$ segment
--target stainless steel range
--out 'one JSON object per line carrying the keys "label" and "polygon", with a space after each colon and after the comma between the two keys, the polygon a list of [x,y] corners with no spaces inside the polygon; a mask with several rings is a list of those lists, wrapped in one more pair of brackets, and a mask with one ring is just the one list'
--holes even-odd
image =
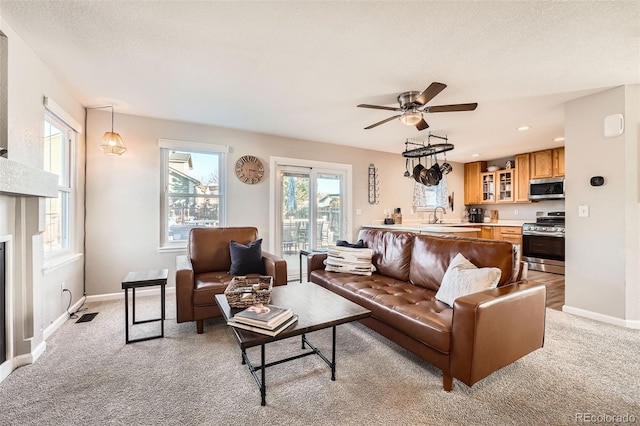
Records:
{"label": "stainless steel range", "polygon": [[523,244],[522,251],[523,261],[528,262],[530,270],[554,273],[564,275],[565,253],[565,212],[537,212],[536,223],[525,223],[523,226]]}

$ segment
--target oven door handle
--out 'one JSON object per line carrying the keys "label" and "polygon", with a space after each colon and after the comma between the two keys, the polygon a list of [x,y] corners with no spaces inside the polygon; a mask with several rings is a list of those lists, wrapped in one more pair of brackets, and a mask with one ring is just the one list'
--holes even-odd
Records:
{"label": "oven door handle", "polygon": [[559,232],[561,233],[553,232],[554,233],[546,232],[528,231],[524,231],[526,232],[523,232],[523,236],[542,236],[551,237],[562,238],[565,236],[564,233]]}

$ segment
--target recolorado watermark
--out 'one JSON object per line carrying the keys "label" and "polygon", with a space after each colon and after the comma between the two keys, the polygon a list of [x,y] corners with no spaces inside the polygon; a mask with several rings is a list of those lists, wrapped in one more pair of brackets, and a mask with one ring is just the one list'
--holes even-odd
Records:
{"label": "recolorado watermark", "polygon": [[628,413],[624,414],[598,414],[582,412],[583,413],[575,413],[575,423],[593,423],[608,424],[606,423],[615,424],[632,423],[636,423],[638,419],[636,415]]}

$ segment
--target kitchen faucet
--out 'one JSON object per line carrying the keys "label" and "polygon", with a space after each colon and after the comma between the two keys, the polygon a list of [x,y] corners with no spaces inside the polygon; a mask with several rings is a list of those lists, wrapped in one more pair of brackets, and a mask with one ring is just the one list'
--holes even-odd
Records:
{"label": "kitchen faucet", "polygon": [[[434,209],[433,218],[433,222],[431,223],[438,223],[438,219],[437,214],[438,209],[442,209],[443,216],[445,213],[446,215],[446,210],[441,206],[439,206]],[[443,218],[441,216],[440,223],[441,223]],[[431,218],[431,215],[430,216]]]}

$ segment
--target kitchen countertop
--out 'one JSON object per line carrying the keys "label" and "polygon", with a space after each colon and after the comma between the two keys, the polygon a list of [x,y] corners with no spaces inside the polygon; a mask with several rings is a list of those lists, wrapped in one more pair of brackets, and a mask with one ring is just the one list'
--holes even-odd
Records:
{"label": "kitchen countertop", "polygon": [[[413,230],[425,228],[423,227],[454,228],[461,228],[461,230],[449,230],[448,232],[465,232],[464,228],[473,227],[478,228],[484,226],[488,226],[492,227],[499,226],[510,226],[521,227],[525,223],[535,223],[535,219],[531,220],[500,220],[494,223],[489,222],[477,223],[461,222],[453,221],[449,222],[447,221],[435,224],[429,223],[423,219],[420,220],[410,219],[398,225],[385,225],[381,223],[376,223],[369,225],[363,225],[363,227],[390,227],[382,229]],[[448,231],[438,231],[441,232],[446,232]]]}
{"label": "kitchen countertop", "polygon": [[468,225],[475,225],[473,224],[464,224],[465,226],[458,226],[451,224],[421,224],[411,224],[386,225],[382,224],[364,225],[361,227],[366,228],[385,229],[420,232],[439,233],[445,234],[454,233],[479,232],[482,230],[478,227],[466,226]]}

